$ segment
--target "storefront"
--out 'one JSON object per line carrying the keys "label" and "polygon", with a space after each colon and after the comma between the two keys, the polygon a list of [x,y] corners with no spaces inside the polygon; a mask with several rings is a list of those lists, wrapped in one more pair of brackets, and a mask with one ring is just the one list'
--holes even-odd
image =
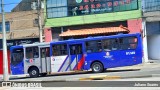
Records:
{"label": "storefront", "polygon": [[147,30],[147,39],[148,43],[147,41],[148,45],[148,55],[149,59],[158,60],[160,60],[160,21],[155,21],[157,22],[147,22],[147,28],[146,26]]}

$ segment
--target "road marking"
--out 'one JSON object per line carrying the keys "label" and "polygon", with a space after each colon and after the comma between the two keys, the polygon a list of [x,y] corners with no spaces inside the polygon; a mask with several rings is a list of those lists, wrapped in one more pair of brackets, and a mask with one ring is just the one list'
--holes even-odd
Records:
{"label": "road marking", "polygon": [[80,81],[87,80],[110,80],[117,79],[121,79],[121,76],[111,76],[103,75],[100,75],[96,76],[91,76],[87,78],[79,78]]}

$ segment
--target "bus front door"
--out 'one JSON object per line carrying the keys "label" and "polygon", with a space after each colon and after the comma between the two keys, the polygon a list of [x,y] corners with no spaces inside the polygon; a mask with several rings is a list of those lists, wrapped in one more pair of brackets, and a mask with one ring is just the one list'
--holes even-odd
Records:
{"label": "bus front door", "polygon": [[41,71],[42,73],[46,73],[51,71],[50,60],[49,51],[49,47],[41,47],[40,50],[41,66]]}
{"label": "bus front door", "polygon": [[70,66],[70,70],[72,71],[73,70],[82,70],[84,63],[84,58],[83,53],[82,44],[74,44],[69,46],[70,50],[70,64],[69,62]]}

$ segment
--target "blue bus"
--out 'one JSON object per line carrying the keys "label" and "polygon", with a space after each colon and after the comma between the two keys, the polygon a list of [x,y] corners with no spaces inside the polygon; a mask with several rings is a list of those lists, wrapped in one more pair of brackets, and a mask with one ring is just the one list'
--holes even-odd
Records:
{"label": "blue bus", "polygon": [[137,33],[138,34],[121,34],[109,36],[105,36],[91,37],[80,39],[72,39],[47,43],[30,44],[17,46],[12,46],[10,50],[11,50],[11,72],[13,75],[20,74],[29,74],[31,78],[32,77],[44,76],[48,73],[54,73],[71,71],[84,70],[92,70],[92,72],[97,73],[98,73],[102,72],[108,68],[121,67],[134,65],[143,63],[142,62],[142,45],[141,34]]}
{"label": "blue bus", "polygon": [[16,46],[12,46],[10,49],[11,61],[11,66],[10,64],[11,69],[11,73],[12,75],[25,74],[29,74],[30,76],[31,77],[44,76],[48,73],[46,72],[50,72],[50,52],[49,54],[50,50],[50,43],[34,43],[32,44],[28,44]]}
{"label": "blue bus", "polygon": [[62,72],[78,70],[89,70],[91,69],[93,73],[98,73],[102,72],[108,68],[110,68],[126,66],[134,65],[142,63],[142,44],[141,35],[137,33],[138,34],[123,34],[108,36],[90,37],[82,39],[73,39],[64,41],[52,42],[50,43],[51,67],[51,72]]}

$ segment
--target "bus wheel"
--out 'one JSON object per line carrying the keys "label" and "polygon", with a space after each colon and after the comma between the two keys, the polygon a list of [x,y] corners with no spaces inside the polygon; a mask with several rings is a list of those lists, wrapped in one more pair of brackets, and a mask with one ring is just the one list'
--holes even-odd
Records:
{"label": "bus wheel", "polygon": [[93,63],[91,69],[92,67],[92,72],[96,73],[100,73],[103,72],[104,69],[102,64],[99,62],[95,62]]}
{"label": "bus wheel", "polygon": [[39,70],[36,68],[34,67],[30,69],[29,72],[30,77],[34,78],[39,76]]}

